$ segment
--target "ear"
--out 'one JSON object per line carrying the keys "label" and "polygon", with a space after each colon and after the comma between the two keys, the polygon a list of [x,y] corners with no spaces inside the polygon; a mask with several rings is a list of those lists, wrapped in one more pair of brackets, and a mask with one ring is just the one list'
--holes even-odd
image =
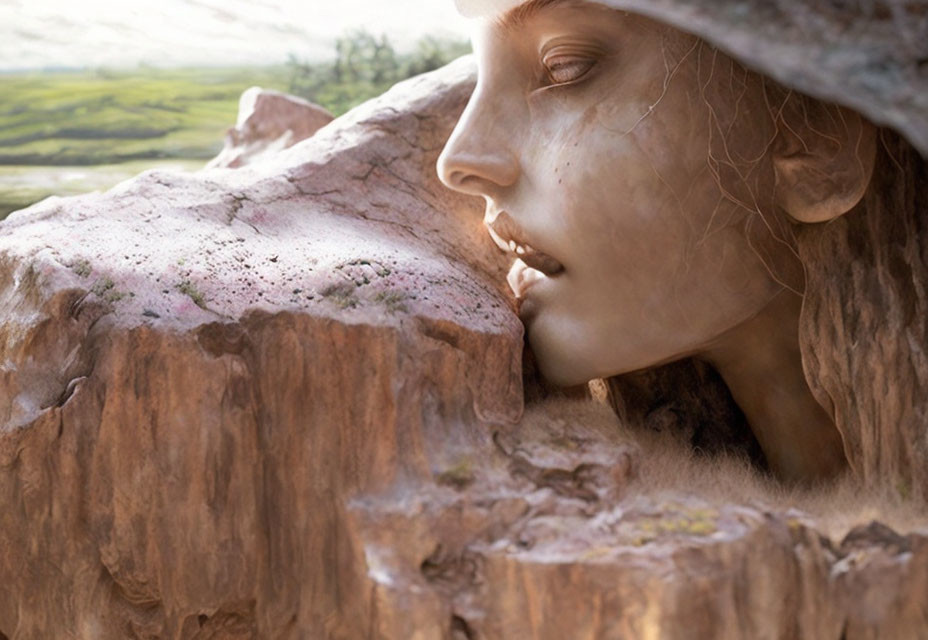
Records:
{"label": "ear", "polygon": [[798,122],[781,123],[781,143],[773,158],[776,181],[775,195],[776,203],[798,222],[812,223],[830,221],[851,210],[862,198],[870,182],[874,167],[877,141],[877,128],[854,111],[830,105],[825,108],[803,110],[803,118],[797,118]]}

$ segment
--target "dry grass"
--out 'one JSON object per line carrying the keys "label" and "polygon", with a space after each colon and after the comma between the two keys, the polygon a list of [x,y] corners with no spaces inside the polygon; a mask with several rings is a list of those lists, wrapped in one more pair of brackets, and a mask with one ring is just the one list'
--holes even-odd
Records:
{"label": "dry grass", "polygon": [[928,505],[922,498],[892,486],[864,486],[855,478],[849,475],[826,485],[809,488],[788,487],[753,466],[746,459],[698,454],[670,436],[646,432],[621,425],[612,410],[598,400],[546,400],[528,408],[524,420],[532,424],[532,432],[559,432],[599,441],[603,447],[626,447],[637,451],[634,477],[625,495],[650,496],[657,502],[674,499],[682,495],[693,496],[710,503],[743,505],[763,511],[784,513],[796,511],[796,516],[808,521],[824,534],[839,541],[855,526],[878,520],[902,534],[918,530],[928,530]]}

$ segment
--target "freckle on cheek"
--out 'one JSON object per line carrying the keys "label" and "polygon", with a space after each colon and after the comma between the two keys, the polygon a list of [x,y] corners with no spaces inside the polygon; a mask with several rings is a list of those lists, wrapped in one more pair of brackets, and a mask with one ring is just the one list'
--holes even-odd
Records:
{"label": "freckle on cheek", "polygon": [[588,128],[592,124],[598,121],[599,117],[599,106],[595,106],[587,109],[585,111],[582,118],[581,123],[584,129]]}

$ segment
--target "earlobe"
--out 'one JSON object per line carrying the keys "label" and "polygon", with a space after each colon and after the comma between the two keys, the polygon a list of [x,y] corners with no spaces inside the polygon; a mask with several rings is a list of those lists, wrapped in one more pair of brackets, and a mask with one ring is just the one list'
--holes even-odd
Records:
{"label": "earlobe", "polygon": [[802,127],[790,126],[780,132],[785,141],[774,155],[773,162],[776,179],[775,197],[777,204],[795,220],[806,223],[813,223],[830,221],[848,212],[861,200],[871,180],[876,156],[877,128],[857,113],[833,106],[835,117],[829,122],[832,126],[820,128],[804,120]]}

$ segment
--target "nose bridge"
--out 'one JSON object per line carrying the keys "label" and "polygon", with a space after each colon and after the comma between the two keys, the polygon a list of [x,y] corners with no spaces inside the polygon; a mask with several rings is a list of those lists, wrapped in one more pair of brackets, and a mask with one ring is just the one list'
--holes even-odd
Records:
{"label": "nose bridge", "polygon": [[463,192],[484,195],[494,188],[510,186],[517,180],[520,171],[518,158],[514,150],[514,133],[512,112],[506,108],[499,96],[478,82],[476,89],[444,148],[439,158],[437,167],[439,176],[448,187]]}

